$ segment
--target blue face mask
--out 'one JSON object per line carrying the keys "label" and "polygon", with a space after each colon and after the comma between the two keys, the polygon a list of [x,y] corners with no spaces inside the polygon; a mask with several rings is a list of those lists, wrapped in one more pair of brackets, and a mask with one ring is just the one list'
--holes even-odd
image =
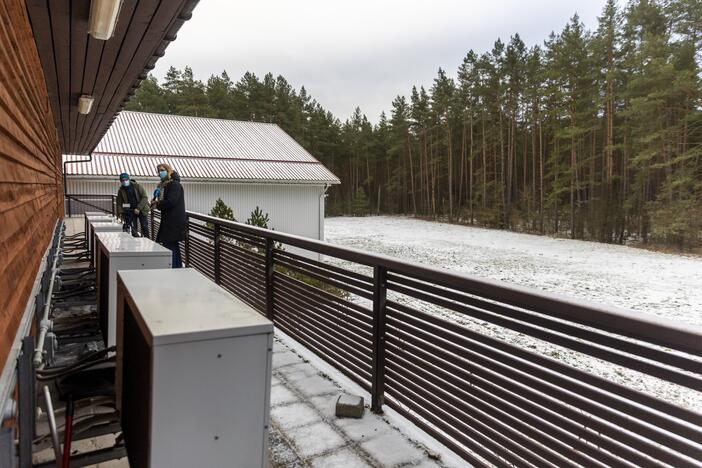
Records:
{"label": "blue face mask", "polygon": [[167,171],[163,170],[159,171],[159,173],[161,180],[162,180],[166,179],[168,174]]}
{"label": "blue face mask", "polygon": [[122,186],[124,187],[128,187],[130,183],[130,181],[128,180],[123,180],[121,183]]}

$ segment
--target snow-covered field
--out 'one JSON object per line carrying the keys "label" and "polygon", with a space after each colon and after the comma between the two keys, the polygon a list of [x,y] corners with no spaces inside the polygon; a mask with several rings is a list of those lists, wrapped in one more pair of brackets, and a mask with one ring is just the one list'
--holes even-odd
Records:
{"label": "snow-covered field", "polygon": [[[472,275],[585,299],[593,302],[620,307],[702,327],[702,258],[653,252],[629,247],[553,238],[439,223],[399,217],[376,217],[356,218],[338,217],[325,220],[326,240],[332,243],[384,254]],[[481,331],[562,359],[572,365],[692,408],[702,409],[701,395],[635,372],[623,372],[615,366],[519,334],[505,333],[496,327],[465,321],[466,326],[479,326]],[[327,259],[348,268],[357,268],[339,260]]]}

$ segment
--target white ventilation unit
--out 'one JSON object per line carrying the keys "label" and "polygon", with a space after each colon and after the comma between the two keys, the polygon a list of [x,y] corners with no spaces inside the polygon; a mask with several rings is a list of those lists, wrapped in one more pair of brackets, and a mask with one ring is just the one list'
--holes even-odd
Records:
{"label": "white ventilation unit", "polygon": [[97,310],[100,326],[106,346],[113,346],[116,342],[115,326],[116,322],[117,286],[117,272],[121,270],[133,270],[171,268],[172,252],[168,249],[146,238],[134,238],[129,234],[121,232],[98,232],[95,237],[96,247]]}
{"label": "white ventilation unit", "polygon": [[265,468],[268,462],[267,445],[273,323],[193,269],[172,269],[151,271],[120,271],[118,275],[118,310],[116,386],[117,398],[130,465],[141,467],[224,467]]}
{"label": "white ventilation unit", "polygon": [[101,216],[99,217],[90,217],[86,218],[86,223],[87,227],[86,232],[87,234],[86,239],[88,252],[90,252],[91,266],[95,267],[95,232],[122,232],[123,230],[122,225],[116,222],[112,216]]}

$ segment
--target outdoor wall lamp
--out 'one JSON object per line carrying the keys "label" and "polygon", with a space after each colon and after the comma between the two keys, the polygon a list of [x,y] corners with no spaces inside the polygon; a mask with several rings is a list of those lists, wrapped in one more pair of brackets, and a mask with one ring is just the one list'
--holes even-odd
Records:
{"label": "outdoor wall lamp", "polygon": [[92,0],[90,10],[89,27],[88,32],[94,38],[100,40],[108,40],[113,36],[122,2],[122,0]]}
{"label": "outdoor wall lamp", "polygon": [[78,112],[85,115],[90,113],[94,100],[93,96],[87,95],[81,95],[78,101]]}

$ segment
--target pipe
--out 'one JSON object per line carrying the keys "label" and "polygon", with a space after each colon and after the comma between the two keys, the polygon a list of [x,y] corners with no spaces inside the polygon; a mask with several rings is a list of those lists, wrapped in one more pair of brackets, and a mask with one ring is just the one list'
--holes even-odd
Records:
{"label": "pipe", "polygon": [[[68,164],[74,164],[86,162],[92,162],[92,154],[88,154],[88,159],[71,161],[63,161],[63,180],[64,196],[64,200],[68,199],[67,186],[67,178],[66,173]],[[69,216],[71,215],[71,211],[69,208]],[[69,206],[70,206],[70,200],[68,200]]]}
{"label": "pipe", "polygon": [[58,467],[59,466],[59,462],[62,458],[61,446],[60,443],[57,429],[54,411],[50,393],[48,386],[44,385],[43,389],[46,405],[48,422],[52,439],[53,446],[55,458]]}
{"label": "pipe", "polygon": [[33,359],[35,368],[39,368],[43,364],[44,344],[47,332],[48,332],[51,326],[51,322],[49,320],[50,307],[51,307],[53,292],[57,269],[57,264],[59,256],[55,251],[51,272],[49,287],[42,317],[40,324],[39,333],[36,347],[34,353],[34,359]]}

